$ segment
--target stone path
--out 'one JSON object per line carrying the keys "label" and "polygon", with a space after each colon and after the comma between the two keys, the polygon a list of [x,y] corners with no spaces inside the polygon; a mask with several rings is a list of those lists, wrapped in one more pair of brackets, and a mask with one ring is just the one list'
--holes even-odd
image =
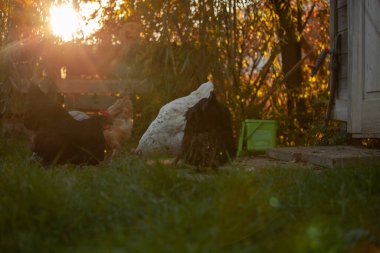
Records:
{"label": "stone path", "polygon": [[[283,147],[270,149],[265,153],[267,154],[238,157],[232,163],[219,168],[219,170],[224,171],[232,170],[253,171],[260,169],[282,166],[300,166],[311,169],[332,168],[343,166],[352,165],[356,163],[363,163],[376,161],[380,161],[380,149],[368,149],[360,147],[350,146],[315,146],[313,147]],[[198,179],[206,178],[215,172],[210,168],[197,169],[196,167],[186,165],[181,167],[179,174]],[[153,165],[158,162],[164,165],[174,165],[175,158],[167,158],[169,159],[152,160],[148,160],[146,164]],[[183,165],[181,161],[178,165]]]}
{"label": "stone path", "polygon": [[365,163],[369,162],[380,161],[380,149],[370,149],[361,147],[351,146],[315,146],[311,147],[291,147],[275,148],[267,150],[267,155],[271,158],[281,160],[281,161],[302,162],[316,166],[327,167],[331,168],[344,166],[351,165],[358,163]]}

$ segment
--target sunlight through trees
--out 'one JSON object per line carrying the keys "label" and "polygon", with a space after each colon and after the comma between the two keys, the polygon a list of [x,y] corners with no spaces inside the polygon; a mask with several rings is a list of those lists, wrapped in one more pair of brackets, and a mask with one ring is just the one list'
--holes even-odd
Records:
{"label": "sunlight through trees", "polygon": [[[235,130],[239,129],[242,120],[249,118],[266,119],[276,119],[280,121],[280,142],[284,145],[294,145],[298,143],[315,143],[322,140],[327,133],[321,133],[321,126],[327,103],[329,69],[328,62],[323,65],[317,76],[311,78],[310,74],[319,51],[329,46],[329,8],[327,0],[294,0],[286,2],[269,0],[261,1],[228,0],[224,1],[204,0],[179,1],[173,0],[148,1],[144,0],[94,1],[59,1],[64,7],[57,7],[59,2],[36,0],[15,0],[0,3],[1,33],[0,39],[3,52],[12,43],[23,40],[48,40],[53,43],[72,40],[78,43],[100,44],[105,43],[127,45],[128,49],[122,61],[128,74],[142,80],[148,80],[152,87],[152,93],[142,95],[136,106],[140,111],[138,120],[142,132],[162,104],[189,92],[209,78],[214,82],[220,99],[226,102],[234,118]],[[138,38],[128,38],[130,32],[122,30],[125,24],[133,22],[138,25]],[[295,65],[309,54],[295,71],[286,76]],[[3,79],[6,72],[3,67],[1,74]],[[148,105],[142,101],[149,101]]]}

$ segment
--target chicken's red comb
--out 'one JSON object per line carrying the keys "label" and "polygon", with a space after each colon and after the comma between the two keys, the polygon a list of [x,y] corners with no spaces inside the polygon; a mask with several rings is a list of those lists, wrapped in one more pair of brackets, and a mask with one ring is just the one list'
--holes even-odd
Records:
{"label": "chicken's red comb", "polygon": [[100,110],[99,113],[103,116],[108,119],[112,119],[112,115],[106,110]]}

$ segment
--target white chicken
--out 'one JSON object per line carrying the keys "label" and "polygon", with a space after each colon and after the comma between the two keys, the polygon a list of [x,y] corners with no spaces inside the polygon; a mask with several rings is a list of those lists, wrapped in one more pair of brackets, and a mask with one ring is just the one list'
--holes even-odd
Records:
{"label": "white chicken", "polygon": [[202,99],[210,97],[214,87],[211,81],[210,81],[203,84],[196,90],[192,92],[187,96],[176,99],[165,105],[161,108],[158,115],[148,128],[141,138],[135,152],[143,154],[156,153],[162,153],[178,155],[181,151],[181,147],[184,135],[184,131],[186,123],[185,115],[187,111]]}

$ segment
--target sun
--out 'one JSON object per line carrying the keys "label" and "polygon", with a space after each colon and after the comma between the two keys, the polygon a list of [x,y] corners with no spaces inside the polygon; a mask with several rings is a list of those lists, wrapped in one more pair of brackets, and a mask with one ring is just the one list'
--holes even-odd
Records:
{"label": "sun", "polygon": [[50,25],[52,33],[63,41],[66,42],[71,41],[77,39],[86,39],[100,29],[102,25],[101,18],[101,14],[95,11],[100,8],[99,4],[95,2],[89,2],[83,3],[82,1],[79,5],[79,9],[75,10],[70,2],[69,3],[58,5],[53,5],[50,9]]}
{"label": "sun", "polygon": [[78,12],[76,12],[72,6],[68,4],[57,6],[52,6],[50,10],[50,23],[53,35],[61,38],[65,42],[73,40],[77,35],[79,31],[80,23],[80,16]]}

